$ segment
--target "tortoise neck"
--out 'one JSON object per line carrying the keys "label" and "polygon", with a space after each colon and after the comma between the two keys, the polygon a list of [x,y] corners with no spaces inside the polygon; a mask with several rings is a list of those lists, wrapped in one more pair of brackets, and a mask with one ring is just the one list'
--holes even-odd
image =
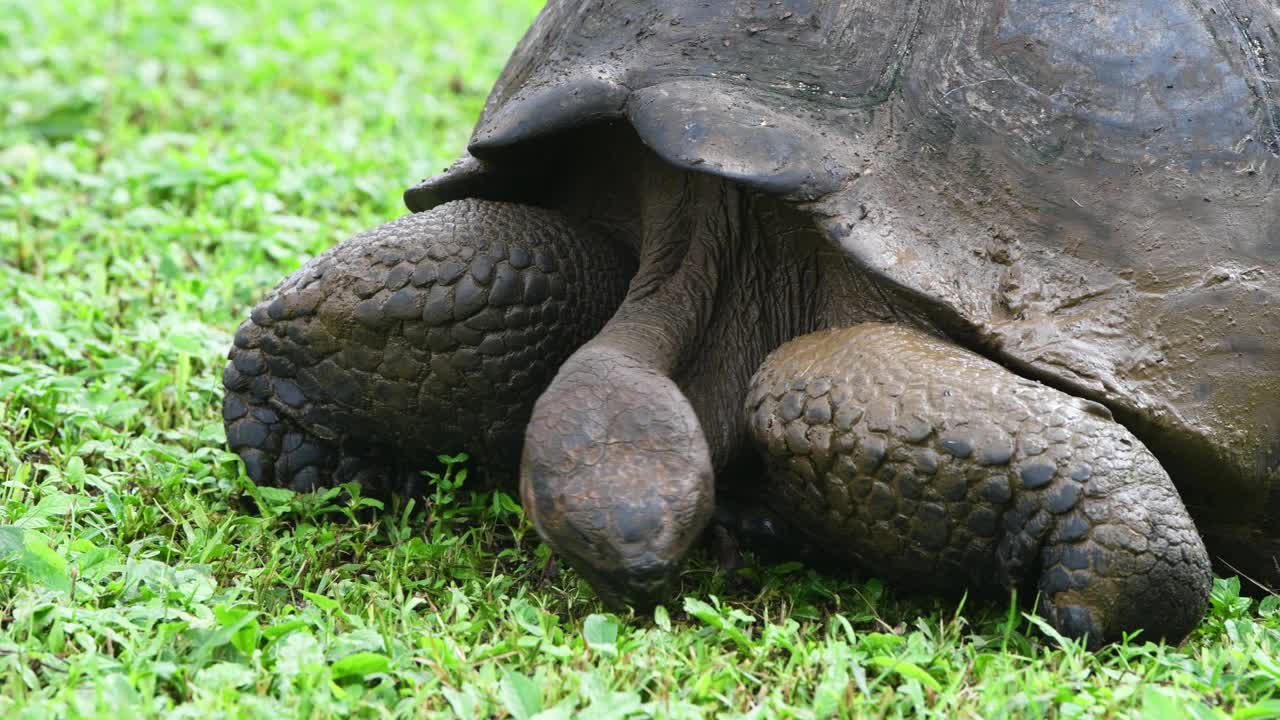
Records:
{"label": "tortoise neck", "polygon": [[614,347],[665,376],[674,376],[698,350],[699,341],[711,324],[727,278],[731,276],[742,246],[737,237],[740,227],[740,194],[718,178],[681,173],[672,183],[655,184],[654,191],[646,197],[640,211],[641,239],[639,265],[623,304],[596,340]]}

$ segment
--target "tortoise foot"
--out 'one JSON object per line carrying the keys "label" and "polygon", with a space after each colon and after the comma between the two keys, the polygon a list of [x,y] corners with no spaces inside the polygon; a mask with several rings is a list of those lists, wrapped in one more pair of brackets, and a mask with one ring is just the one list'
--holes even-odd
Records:
{"label": "tortoise foot", "polygon": [[852,563],[907,584],[943,590],[1034,587],[1041,593],[1044,615],[1061,633],[1096,645],[1140,629],[1150,638],[1180,639],[1193,629],[1205,613],[1212,578],[1204,546],[1170,479],[1153,455],[1102,407],[1018,376],[984,358],[922,333],[892,326],[864,325],[801,337],[773,353],[754,377],[747,406],[751,436],[767,459],[777,509],[829,548],[840,548]]}
{"label": "tortoise foot", "polygon": [[767,503],[759,500],[764,491],[753,483],[744,492],[718,494],[715,510],[709,532],[712,551],[720,567],[728,573],[742,567],[741,552],[748,551],[766,563],[780,563],[798,561],[820,568],[828,561],[825,550],[812,543],[803,529],[794,526]]}
{"label": "tortoise foot", "polygon": [[243,458],[248,475],[256,482],[306,490],[352,480],[379,494],[419,492],[417,469],[430,466],[437,454],[470,451],[493,480],[513,476],[523,431],[534,401],[565,358],[603,326],[625,291],[631,262],[609,243],[555,213],[507,203],[468,200],[448,203],[428,212],[408,215],[345,241],[307,263],[258,304],[238,330],[224,375],[224,412],[229,446]]}
{"label": "tortoise foot", "polygon": [[356,449],[339,437],[322,436],[306,429],[290,416],[279,411],[277,407],[284,399],[299,397],[289,385],[289,379],[260,381],[237,370],[233,361],[224,374],[226,389],[223,406],[223,413],[229,447],[241,457],[248,477],[256,484],[283,487],[299,492],[307,492],[349,482],[359,483],[366,494],[381,497],[396,494],[415,496],[422,494],[423,488],[420,474],[396,461],[395,453],[381,452],[372,448]]}

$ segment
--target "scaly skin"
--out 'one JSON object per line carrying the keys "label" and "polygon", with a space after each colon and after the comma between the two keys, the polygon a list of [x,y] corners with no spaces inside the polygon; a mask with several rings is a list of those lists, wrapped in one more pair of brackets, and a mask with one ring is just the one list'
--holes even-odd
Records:
{"label": "scaly skin", "polygon": [[471,200],[447,203],[429,212],[409,215],[349,239],[305,264],[258,305],[237,333],[224,375],[224,415],[230,447],[242,456],[253,481],[304,490],[352,480],[361,482],[371,494],[420,492],[418,472],[436,453],[470,449],[496,477],[511,473],[518,459],[521,439],[532,405],[568,355],[598,332],[622,300],[634,263],[610,242],[549,211],[512,204]]}
{"label": "scaly skin", "polygon": [[1151,637],[1181,638],[1195,626],[1206,609],[1211,576],[1205,548],[1171,481],[1152,454],[1103,408],[1017,376],[992,362],[936,338],[903,327],[869,324],[805,335],[776,350],[756,374],[747,403],[750,430],[771,471],[773,507],[831,550],[870,570],[910,584],[941,589],[1038,584],[1049,620],[1063,633],[1098,644],[1140,627]]}
{"label": "scaly skin", "polygon": [[[717,489],[747,503],[740,516],[717,519],[717,528],[783,534],[790,544],[918,585],[947,589],[1036,586],[1044,595],[1046,616],[1060,631],[1096,643],[1142,627],[1151,636],[1182,637],[1202,616],[1210,577],[1204,549],[1168,477],[1147,450],[1100,406],[1035,384],[950,343],[907,328],[928,322],[888,310],[895,298],[821,253],[793,220],[717,178],[651,169],[634,218],[622,224],[638,239],[623,248],[565,216],[527,206],[476,200],[455,201],[354,237],[304,266],[258,306],[238,333],[225,375],[227,438],[256,482],[305,490],[353,480],[375,495],[421,493],[420,474],[436,453],[469,449],[499,481],[519,467],[524,510],[545,541],[589,580],[606,603],[645,606],[669,597],[685,556],[712,519]],[[753,497],[751,479],[724,474],[727,464],[750,457],[753,442],[766,452],[774,481]],[[774,505],[783,522],[753,511],[752,502]],[[887,315],[897,326],[865,324]]]}
{"label": "scaly skin", "polygon": [[604,601],[615,607],[630,603],[644,608],[668,597],[686,553],[699,537],[713,511],[713,474],[708,446],[691,405],[674,382],[632,356],[595,341],[575,354],[537,403],[525,443],[521,477],[522,505],[542,536],[588,579]]}

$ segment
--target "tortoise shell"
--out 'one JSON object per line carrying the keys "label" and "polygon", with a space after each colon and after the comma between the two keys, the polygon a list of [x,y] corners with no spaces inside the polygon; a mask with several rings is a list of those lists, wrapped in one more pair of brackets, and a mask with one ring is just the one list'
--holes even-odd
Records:
{"label": "tortoise shell", "polygon": [[562,180],[553,161],[531,169],[526,150],[601,125],[627,125],[645,146],[672,166],[724,178],[799,208],[863,272],[918,302],[954,338],[1019,372],[1108,407],[1163,459],[1213,549],[1262,558],[1279,554],[1280,484],[1280,206],[1280,10],[1261,0],[1136,0],[1124,4],[1035,0],[723,0],[552,0],[517,48],[491,93],[464,157],[442,174],[407,190],[406,203],[416,212],[462,196],[525,200],[536,186]]}

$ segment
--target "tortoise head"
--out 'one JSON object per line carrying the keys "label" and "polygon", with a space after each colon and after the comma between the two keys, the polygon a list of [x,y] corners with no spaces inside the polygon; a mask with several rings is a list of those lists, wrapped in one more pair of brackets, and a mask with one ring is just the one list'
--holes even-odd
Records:
{"label": "tortoise head", "polygon": [[710,455],[697,418],[687,399],[670,378],[597,344],[580,350],[566,365],[537,403],[525,437],[520,481],[523,506],[543,538],[590,582],[607,605],[646,607],[666,599],[671,592],[683,558],[708,523],[714,505]]}

